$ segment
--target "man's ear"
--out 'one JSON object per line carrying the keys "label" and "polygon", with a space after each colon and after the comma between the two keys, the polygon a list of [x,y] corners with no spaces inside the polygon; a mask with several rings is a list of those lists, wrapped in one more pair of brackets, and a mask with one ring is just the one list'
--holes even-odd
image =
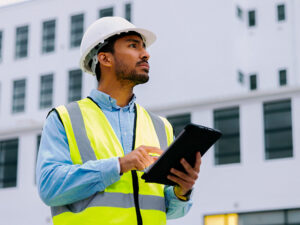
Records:
{"label": "man's ear", "polygon": [[97,56],[98,58],[98,62],[99,60],[100,64],[106,67],[111,67],[112,65],[112,54],[108,52],[100,52],[100,54],[99,52]]}

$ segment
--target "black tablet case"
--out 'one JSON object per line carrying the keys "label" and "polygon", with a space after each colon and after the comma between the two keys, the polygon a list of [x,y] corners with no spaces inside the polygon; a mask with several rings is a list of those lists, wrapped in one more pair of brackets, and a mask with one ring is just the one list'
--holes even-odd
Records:
{"label": "black tablet case", "polygon": [[175,183],[167,179],[167,177],[170,173],[170,169],[174,168],[181,171],[185,171],[183,167],[180,162],[180,158],[185,158],[190,165],[194,166],[196,158],[196,152],[200,151],[202,157],[208,149],[222,136],[221,132],[217,130],[199,125],[193,124],[189,124],[183,129],[174,141],[162,155],[158,159],[158,160],[145,170],[145,173],[141,176],[146,182],[150,182],[163,184],[168,185],[175,185]]}

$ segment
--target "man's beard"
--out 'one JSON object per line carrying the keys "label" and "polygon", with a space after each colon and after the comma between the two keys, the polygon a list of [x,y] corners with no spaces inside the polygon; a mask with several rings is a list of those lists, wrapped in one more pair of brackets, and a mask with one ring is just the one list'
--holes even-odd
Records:
{"label": "man's beard", "polygon": [[117,79],[121,81],[127,81],[135,85],[142,84],[148,82],[149,78],[148,74],[149,70],[148,69],[144,69],[145,73],[144,74],[138,73],[137,73],[136,69],[133,69],[131,70],[125,65],[120,61],[117,58],[116,60],[116,67],[115,67]]}

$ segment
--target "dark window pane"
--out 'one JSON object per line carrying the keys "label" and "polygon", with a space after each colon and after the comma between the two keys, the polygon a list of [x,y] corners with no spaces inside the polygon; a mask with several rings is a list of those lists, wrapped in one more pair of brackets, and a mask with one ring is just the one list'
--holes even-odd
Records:
{"label": "dark window pane", "polygon": [[265,149],[266,159],[282,158],[289,157],[293,157],[293,150],[292,129],[291,108],[291,104],[290,100],[281,101],[266,103],[264,105],[264,120],[265,142]]}
{"label": "dark window pane", "polygon": [[249,11],[248,12],[248,23],[249,27],[255,26],[256,24],[255,11],[253,10]]}
{"label": "dark window pane", "polygon": [[191,123],[191,116],[189,112],[188,114],[184,114],[178,115],[168,116],[167,118],[172,125],[174,131],[174,135],[177,136],[183,129],[187,124]]}
{"label": "dark window pane", "polygon": [[16,33],[15,56],[16,58],[20,58],[27,57],[28,51],[28,26],[24,26],[20,27],[17,27],[16,29]]}
{"label": "dark window pane", "polygon": [[69,71],[69,89],[68,98],[68,102],[76,101],[81,99],[82,80],[82,72],[79,68],[79,70],[75,70]]}
{"label": "dark window pane", "polygon": [[239,117],[239,110],[238,106],[233,108],[214,110],[214,127],[222,132],[223,134],[221,138],[215,145],[215,164],[220,165],[218,164],[240,163],[240,140]]}
{"label": "dark window pane", "polygon": [[2,60],[2,41],[3,37],[1,36],[3,36],[3,32],[1,30],[0,33],[0,63]]}
{"label": "dark window pane", "polygon": [[238,6],[236,8],[236,12],[237,16],[239,19],[243,19],[243,13],[242,9]]}
{"label": "dark window pane", "polygon": [[249,80],[250,78],[250,90],[256,90],[257,88],[257,75],[253,74],[254,75],[250,75]]}
{"label": "dark window pane", "polygon": [[287,84],[287,71],[285,70],[280,70],[279,73],[279,82],[280,86],[283,86]]}
{"label": "dark window pane", "polygon": [[55,24],[56,24],[55,20],[49,20],[51,21],[47,21],[43,22],[43,28],[42,45],[42,52],[45,53],[51,52],[55,50]]}
{"label": "dark window pane", "polygon": [[18,151],[18,139],[11,139],[13,140],[8,140],[0,141],[0,188],[10,187],[14,187],[16,186],[17,174]]}
{"label": "dark window pane", "polygon": [[53,87],[53,74],[47,74],[49,75],[45,75],[41,76],[40,83],[40,107],[41,109],[46,108],[52,107],[52,103]]}
{"label": "dark window pane", "polygon": [[285,5],[283,4],[279,5],[277,5],[277,17],[278,21],[284,21],[285,19]]}
{"label": "dark window pane", "polygon": [[113,8],[111,7],[109,8],[101,9],[99,12],[99,18],[110,16],[113,16]]}
{"label": "dark window pane", "polygon": [[238,71],[238,82],[242,84],[244,84],[244,74],[240,71]]}
{"label": "dark window pane", "polygon": [[80,15],[75,15],[71,17],[71,33],[70,38],[71,36],[70,42],[70,46],[72,47],[76,47],[80,46],[82,37],[83,37],[84,29],[84,15],[82,14],[78,14]]}
{"label": "dark window pane", "polygon": [[131,4],[129,3],[125,5],[125,19],[128,19],[126,20],[131,21]]}
{"label": "dark window pane", "polygon": [[20,80],[17,80],[13,82],[13,100],[12,111],[13,113],[22,112],[25,110],[25,98],[26,80],[24,79]]}

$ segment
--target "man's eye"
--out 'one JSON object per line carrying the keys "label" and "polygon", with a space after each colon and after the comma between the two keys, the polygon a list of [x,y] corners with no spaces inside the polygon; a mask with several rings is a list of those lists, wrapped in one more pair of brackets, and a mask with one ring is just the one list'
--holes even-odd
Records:
{"label": "man's eye", "polygon": [[128,46],[135,48],[136,48],[136,44],[131,44]]}

